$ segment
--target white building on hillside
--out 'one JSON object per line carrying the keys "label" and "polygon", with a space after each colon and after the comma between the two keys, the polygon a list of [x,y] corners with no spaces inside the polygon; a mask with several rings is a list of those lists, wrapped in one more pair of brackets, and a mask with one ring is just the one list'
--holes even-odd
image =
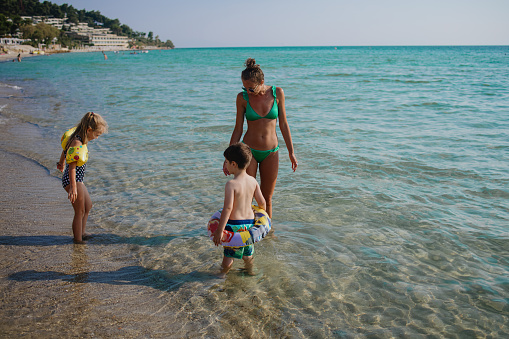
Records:
{"label": "white building on hillside", "polygon": [[65,26],[69,28],[68,35],[80,40],[85,44],[100,47],[117,49],[120,48],[129,48],[129,38],[125,36],[119,36],[112,34],[109,28],[97,28],[89,27],[88,23],[81,22],[77,24],[72,23],[66,24],[67,18],[50,18],[42,16],[36,16],[32,17],[22,17],[23,20],[31,19],[34,25],[42,22],[55,27],[61,29]]}
{"label": "white building on hillside", "polygon": [[64,22],[68,19],[66,18],[62,18],[64,19],[58,18],[46,18],[42,21],[47,24],[55,27],[61,30],[63,28]]}
{"label": "white building on hillside", "polygon": [[129,41],[128,37],[123,36],[119,36],[112,34],[93,34],[90,41],[94,46],[103,47],[115,47],[128,48],[129,46],[128,40]]}
{"label": "white building on hillside", "polygon": [[3,37],[5,38],[0,38],[0,44],[11,45],[20,45],[24,42],[28,40],[27,39],[9,38]]}

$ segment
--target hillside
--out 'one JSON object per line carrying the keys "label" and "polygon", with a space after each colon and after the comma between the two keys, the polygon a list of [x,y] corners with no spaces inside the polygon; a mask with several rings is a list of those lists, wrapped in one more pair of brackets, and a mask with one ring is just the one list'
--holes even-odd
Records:
{"label": "hillside", "polygon": [[[32,44],[39,43],[46,43],[57,37],[57,42],[62,45],[69,48],[79,46],[82,42],[70,33],[68,28],[74,25],[85,24],[91,28],[102,29],[108,29],[111,34],[127,37],[132,45],[174,48],[173,44],[170,39],[163,43],[156,34],[156,37],[153,32],[144,33],[132,30],[129,26],[123,24],[117,19],[111,19],[103,15],[98,11],[93,11],[79,10],[68,4],[58,5],[47,1],[41,2],[38,0],[0,0],[0,37],[19,36],[21,32],[23,38],[27,38],[32,39]],[[53,29],[54,27],[45,23],[33,25],[33,19],[26,19],[22,17],[37,17],[63,19],[64,23],[63,27],[57,31]]]}

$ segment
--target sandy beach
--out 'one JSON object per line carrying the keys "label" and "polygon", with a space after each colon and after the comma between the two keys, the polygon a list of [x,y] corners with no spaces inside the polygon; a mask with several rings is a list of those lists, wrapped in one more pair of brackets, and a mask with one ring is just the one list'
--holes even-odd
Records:
{"label": "sandy beach", "polygon": [[[31,54],[31,52],[36,49],[35,48],[31,46],[23,45],[2,45],[0,51],[1,49],[2,53],[0,53],[0,62],[16,61],[17,63],[17,58],[18,54],[21,54],[21,59],[28,57],[37,56],[37,54]],[[4,51],[8,51],[5,54]]]}
{"label": "sandy beach", "polygon": [[168,307],[167,298],[170,294],[167,290],[168,278],[159,272],[144,268],[129,251],[134,245],[131,240],[120,235],[103,233],[99,227],[89,220],[88,231],[96,236],[85,245],[73,245],[71,226],[73,211],[58,178],[51,175],[47,168],[30,159],[12,152],[26,141],[15,137],[24,123],[10,118],[6,109],[14,99],[0,95],[0,106],[3,110],[0,115],[0,244],[0,338],[53,338],[58,337],[71,338],[108,338],[171,337],[176,334],[174,325],[179,313]]}
{"label": "sandy beach", "polygon": [[[70,228],[72,209],[59,185],[59,180],[49,176],[48,171],[36,163],[21,156],[0,150],[1,198],[0,219],[1,234],[0,239],[0,288],[1,292],[0,313],[0,337],[6,338],[27,337],[39,338],[70,337],[82,338],[101,337],[169,337],[169,332],[159,332],[168,324],[164,298],[159,298],[162,293],[159,283],[133,258],[125,257],[125,261],[106,262],[103,258],[103,252],[117,251],[127,253],[128,244],[121,244],[122,240],[112,235],[99,235],[87,245],[76,245],[72,243]],[[160,300],[159,304],[147,303],[146,300]],[[94,228],[91,224],[90,231],[94,234]]]}

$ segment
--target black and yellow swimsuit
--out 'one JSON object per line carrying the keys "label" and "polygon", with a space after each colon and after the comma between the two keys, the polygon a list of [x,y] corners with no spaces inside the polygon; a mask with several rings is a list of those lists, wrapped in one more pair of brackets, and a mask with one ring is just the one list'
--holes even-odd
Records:
{"label": "black and yellow swimsuit", "polygon": [[[77,147],[70,147],[66,151],[66,167],[62,177],[62,185],[64,188],[70,185],[69,170],[69,164],[73,162],[77,162],[77,164],[81,164],[81,166],[76,166],[76,182],[84,182],[84,179],[86,167],[86,162],[88,159],[88,150],[85,144]],[[75,136],[81,143],[82,141],[81,136],[77,135]],[[67,141],[63,138],[62,145],[66,145]],[[69,133],[68,137],[71,135]]]}

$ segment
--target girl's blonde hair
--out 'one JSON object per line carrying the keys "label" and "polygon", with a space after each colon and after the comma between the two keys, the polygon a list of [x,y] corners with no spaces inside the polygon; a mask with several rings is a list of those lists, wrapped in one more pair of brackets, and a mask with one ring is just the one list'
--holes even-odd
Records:
{"label": "girl's blonde hair", "polygon": [[71,143],[78,134],[80,136],[83,144],[88,144],[87,132],[90,127],[94,131],[98,130],[102,130],[102,133],[106,133],[108,129],[107,122],[99,114],[92,112],[87,112],[83,117],[80,122],[76,125],[76,129],[69,138],[68,143],[67,141],[66,149],[68,149]]}

